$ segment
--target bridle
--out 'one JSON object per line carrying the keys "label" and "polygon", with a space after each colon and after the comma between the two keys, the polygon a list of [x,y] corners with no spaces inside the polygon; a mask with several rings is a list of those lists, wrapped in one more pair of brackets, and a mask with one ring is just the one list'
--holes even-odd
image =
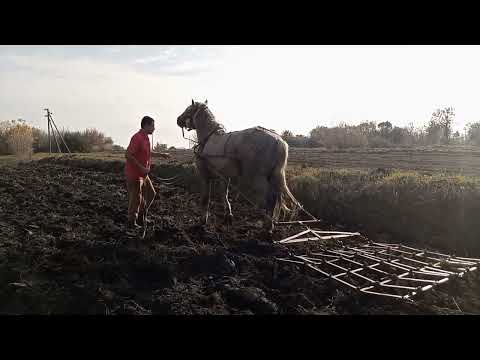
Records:
{"label": "bridle", "polygon": [[183,138],[197,144],[193,147],[194,154],[199,155],[210,138],[213,134],[222,128],[222,126],[218,125],[207,135],[203,141],[199,141],[185,137],[184,132],[184,128],[186,128],[188,132],[189,131],[196,128],[191,127],[195,122],[196,118],[201,110],[202,110],[202,106],[198,106],[198,108],[195,112],[193,116],[187,118],[185,122],[185,126],[181,126],[182,132],[182,136]]}
{"label": "bridle", "polygon": [[187,120],[185,124],[186,126],[188,131],[189,131],[195,128],[189,126],[194,124],[197,116],[202,108],[202,106],[198,106],[198,108],[192,117],[187,118],[188,122],[187,124]]}
{"label": "bridle", "polygon": [[182,137],[185,139],[191,141],[189,142],[197,143],[198,145],[198,141],[195,140],[190,138],[186,138],[184,134],[184,130],[186,127],[187,131],[192,131],[190,130],[195,129],[189,125],[191,125],[195,122],[194,121],[196,118],[201,109],[200,105],[192,117],[188,117],[185,122],[185,126],[183,126],[181,127],[182,131]]}

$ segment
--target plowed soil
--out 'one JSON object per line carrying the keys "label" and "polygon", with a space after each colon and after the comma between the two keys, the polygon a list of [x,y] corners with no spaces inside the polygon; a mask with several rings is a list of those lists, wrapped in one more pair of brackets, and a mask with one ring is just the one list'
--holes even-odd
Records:
{"label": "plowed soil", "polygon": [[[264,235],[256,212],[240,200],[232,204],[235,217],[233,227],[221,226],[220,217],[213,216],[208,227],[198,227],[198,196],[180,185],[169,189],[155,182],[159,194],[150,210],[149,217],[154,223],[148,227],[145,239],[140,239],[141,231],[136,236],[126,232],[127,200],[121,162],[74,163],[46,159],[41,161],[0,168],[0,314],[7,314],[327,314],[447,314],[480,313],[480,279],[474,276],[427,293],[414,303],[355,294],[321,276],[294,264],[276,263],[275,256],[285,256],[288,249],[271,243]],[[285,237],[286,232],[278,229],[273,238]]]}

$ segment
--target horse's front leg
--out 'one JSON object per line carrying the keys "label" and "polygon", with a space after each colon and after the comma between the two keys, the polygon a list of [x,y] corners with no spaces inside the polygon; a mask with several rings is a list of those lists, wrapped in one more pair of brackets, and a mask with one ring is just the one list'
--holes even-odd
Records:
{"label": "horse's front leg", "polygon": [[231,226],[233,222],[233,216],[230,202],[228,196],[229,198],[229,188],[231,179],[229,177],[225,184],[225,189],[224,193],[225,195],[224,200],[225,200],[224,204],[225,220],[225,224],[229,226]]}
{"label": "horse's front leg", "polygon": [[203,225],[207,224],[209,216],[209,210],[211,198],[211,184],[212,184],[211,180],[207,178],[207,179],[201,182],[201,188],[200,203],[203,215],[201,217],[200,223]]}
{"label": "horse's front leg", "polygon": [[196,158],[196,166],[199,174],[200,184],[200,205],[202,214],[200,220],[200,224],[203,225],[207,224],[208,219],[209,215],[209,207],[211,195],[211,177],[209,173],[208,168],[204,160],[200,158]]}

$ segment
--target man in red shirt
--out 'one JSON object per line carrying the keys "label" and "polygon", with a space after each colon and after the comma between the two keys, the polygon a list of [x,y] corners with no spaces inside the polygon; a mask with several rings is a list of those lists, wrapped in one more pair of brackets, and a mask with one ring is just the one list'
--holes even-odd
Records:
{"label": "man in red shirt", "polygon": [[[156,193],[152,183],[148,175],[150,171],[151,161],[151,147],[148,135],[153,133],[155,129],[154,124],[154,120],[148,116],[144,116],[141,121],[141,129],[131,137],[130,143],[125,154],[126,159],[125,170],[129,202],[128,207],[128,224],[129,228],[140,228],[143,223],[145,211],[149,208],[155,197]],[[158,153],[168,159],[169,155],[165,153]]]}

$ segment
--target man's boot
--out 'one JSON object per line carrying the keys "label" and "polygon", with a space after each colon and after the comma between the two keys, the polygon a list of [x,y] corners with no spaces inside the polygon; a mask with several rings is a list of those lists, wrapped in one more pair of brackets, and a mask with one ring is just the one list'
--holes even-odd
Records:
{"label": "man's boot", "polygon": [[143,228],[137,222],[137,220],[129,220],[127,224],[127,229],[130,230],[137,230]]}
{"label": "man's boot", "polygon": [[137,224],[142,227],[146,224],[149,225],[153,224],[153,221],[148,219],[143,215],[145,214],[139,214],[137,221]]}

